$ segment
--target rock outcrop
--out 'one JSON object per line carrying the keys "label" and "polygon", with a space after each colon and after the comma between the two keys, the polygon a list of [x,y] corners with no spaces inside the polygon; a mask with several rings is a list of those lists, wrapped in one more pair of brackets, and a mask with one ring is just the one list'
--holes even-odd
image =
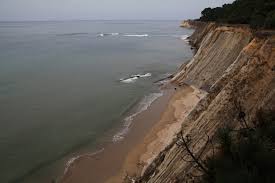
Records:
{"label": "rock outcrop", "polygon": [[199,21],[189,20],[185,20],[181,22],[180,27],[194,29],[196,29],[202,26],[202,25],[206,25],[206,23]]}
{"label": "rock outcrop", "polygon": [[[272,32],[266,33],[257,32],[245,27],[234,27],[217,25],[213,23],[201,24],[190,38],[191,43],[198,48],[194,58],[186,65],[180,69],[171,82],[178,84],[186,83],[197,87],[206,90],[208,93],[197,105],[182,122],[182,128],[183,136],[191,136],[190,146],[195,154],[200,153],[205,143],[205,136],[212,138],[220,127],[227,125],[237,128],[240,125],[239,114],[240,107],[245,114],[245,119],[249,124],[253,121],[258,110],[264,108],[275,110],[275,36]],[[194,163],[186,161],[181,158],[186,156],[186,152],[176,144],[177,140],[176,138],[154,161],[147,169],[142,177],[140,182],[156,183],[169,183],[186,182],[187,178],[187,174],[194,171]],[[208,154],[207,150],[203,158]]]}

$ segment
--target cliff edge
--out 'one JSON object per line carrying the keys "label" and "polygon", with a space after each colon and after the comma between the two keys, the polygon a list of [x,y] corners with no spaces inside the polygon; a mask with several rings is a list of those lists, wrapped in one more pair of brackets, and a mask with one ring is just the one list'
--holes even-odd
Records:
{"label": "cliff edge", "polygon": [[[207,91],[207,95],[198,102],[198,103],[182,122],[182,134],[191,138],[192,140],[189,145],[195,154],[199,154],[205,146],[205,136],[211,139],[216,133],[219,128],[226,125],[236,128],[240,125],[239,118],[240,107],[244,114],[246,123],[252,123],[259,109],[266,109],[275,110],[275,35],[273,31],[266,31],[256,32],[245,26],[241,26],[220,25],[213,23],[194,23],[186,22],[181,26],[195,27],[196,30],[189,40],[191,44],[197,48],[197,52],[191,61],[186,65],[181,67],[171,80],[171,82],[178,85],[187,84]],[[195,171],[194,163],[184,160],[188,153],[177,145],[178,140],[176,137],[172,143],[163,150],[143,174],[138,182],[159,183],[167,183],[188,182],[188,174]],[[210,153],[210,149],[201,157],[204,158]]]}

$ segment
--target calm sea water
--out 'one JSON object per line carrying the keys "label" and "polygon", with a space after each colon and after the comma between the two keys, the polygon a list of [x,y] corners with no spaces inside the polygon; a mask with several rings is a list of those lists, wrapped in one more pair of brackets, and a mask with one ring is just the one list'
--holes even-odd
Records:
{"label": "calm sea water", "polygon": [[[153,83],[157,80],[173,73],[182,62],[188,60],[192,55],[190,48],[181,38],[191,34],[191,30],[183,29],[178,27],[179,21],[73,21],[69,22],[0,22],[0,182],[22,182],[27,179],[31,182],[29,177],[45,169],[50,170],[55,163],[64,157],[83,148],[93,149],[100,138],[113,129],[119,129],[125,125],[125,116],[129,115],[129,109],[140,101],[144,104],[149,103],[159,95],[159,91]],[[112,140],[122,140],[125,130],[118,132]],[[51,176],[50,171],[44,171],[44,176]]]}

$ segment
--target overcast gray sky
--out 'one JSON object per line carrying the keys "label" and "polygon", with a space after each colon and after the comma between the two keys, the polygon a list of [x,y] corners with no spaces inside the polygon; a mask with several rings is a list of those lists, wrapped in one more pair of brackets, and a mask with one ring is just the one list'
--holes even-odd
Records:
{"label": "overcast gray sky", "polygon": [[164,19],[175,19],[175,20],[200,17],[200,11],[206,7],[212,7],[219,6],[225,3],[233,2],[233,0],[0,0],[0,21],[21,20],[63,20],[86,19]]}

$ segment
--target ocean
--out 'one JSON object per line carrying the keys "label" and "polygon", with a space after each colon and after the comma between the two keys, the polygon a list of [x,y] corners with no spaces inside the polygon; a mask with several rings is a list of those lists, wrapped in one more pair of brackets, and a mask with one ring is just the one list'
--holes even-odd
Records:
{"label": "ocean", "polygon": [[147,109],[150,104],[162,94],[155,82],[174,73],[181,64],[192,57],[192,52],[185,38],[193,32],[179,27],[180,21],[117,21],[76,21],[12,22],[0,22],[0,182],[43,182],[43,177],[55,177],[58,171],[64,170],[66,162],[64,157],[69,157],[81,152],[95,152],[106,142],[115,143],[124,139],[130,130],[132,118],[141,112]]}

